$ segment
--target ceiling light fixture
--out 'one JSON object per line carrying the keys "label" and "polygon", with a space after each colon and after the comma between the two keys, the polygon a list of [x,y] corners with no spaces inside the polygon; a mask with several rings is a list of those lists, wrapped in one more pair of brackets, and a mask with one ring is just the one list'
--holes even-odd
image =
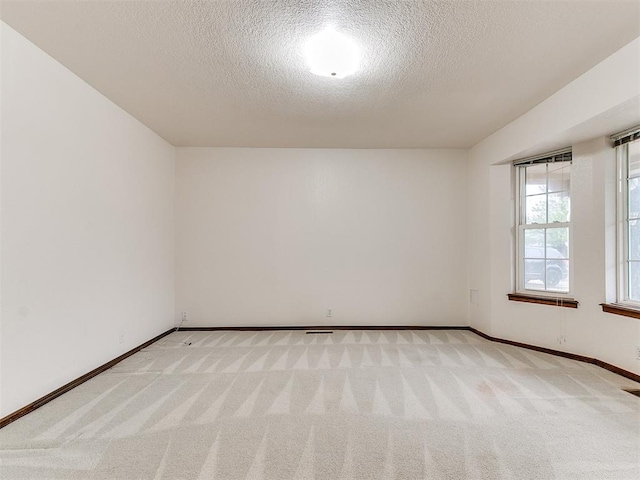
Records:
{"label": "ceiling light fixture", "polygon": [[358,69],[360,62],[360,48],[352,39],[345,35],[336,31],[334,27],[328,26],[322,31],[312,36],[305,45],[305,53],[306,59],[312,73],[321,76],[337,78],[343,78],[354,73]]}

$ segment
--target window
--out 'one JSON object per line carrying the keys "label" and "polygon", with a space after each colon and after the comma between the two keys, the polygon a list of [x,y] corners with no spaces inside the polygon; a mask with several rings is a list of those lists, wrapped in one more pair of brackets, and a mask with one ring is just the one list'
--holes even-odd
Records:
{"label": "window", "polygon": [[616,147],[618,151],[618,176],[619,182],[618,199],[618,302],[640,307],[640,141],[636,140],[621,144]]}
{"label": "window", "polygon": [[517,260],[517,292],[536,294],[567,294],[570,290],[570,234],[571,230],[570,189],[571,150],[564,150],[532,159],[516,162],[518,177]]}

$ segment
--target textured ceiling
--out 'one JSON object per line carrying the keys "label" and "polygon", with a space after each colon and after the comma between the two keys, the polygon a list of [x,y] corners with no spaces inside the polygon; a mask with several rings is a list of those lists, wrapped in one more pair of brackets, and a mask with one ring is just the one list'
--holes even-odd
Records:
{"label": "textured ceiling", "polygon": [[[469,147],[514,119],[632,40],[640,35],[640,1],[405,1],[401,0],[149,1],[0,1],[0,18],[174,145],[183,146],[222,146],[400,148]],[[362,70],[344,79],[319,77],[308,72],[302,53],[303,41],[329,23],[358,41],[363,53]]]}

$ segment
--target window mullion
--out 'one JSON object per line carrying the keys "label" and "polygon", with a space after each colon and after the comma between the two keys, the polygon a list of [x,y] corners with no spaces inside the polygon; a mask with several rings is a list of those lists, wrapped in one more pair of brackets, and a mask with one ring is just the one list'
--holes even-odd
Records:
{"label": "window mullion", "polygon": [[538,223],[524,224],[520,225],[525,229],[541,229],[566,228],[571,226],[571,222],[555,222],[553,223],[546,223],[542,224]]}

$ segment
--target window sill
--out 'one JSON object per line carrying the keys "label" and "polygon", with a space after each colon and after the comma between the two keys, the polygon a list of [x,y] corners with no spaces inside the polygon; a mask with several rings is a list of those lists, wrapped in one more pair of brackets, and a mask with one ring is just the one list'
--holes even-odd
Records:
{"label": "window sill", "polygon": [[547,305],[570,308],[578,308],[578,301],[572,298],[558,297],[550,297],[516,293],[507,294],[509,301],[515,301]]}
{"label": "window sill", "polygon": [[625,316],[633,318],[640,319],[640,308],[631,307],[626,305],[601,303],[603,312],[619,315]]}

